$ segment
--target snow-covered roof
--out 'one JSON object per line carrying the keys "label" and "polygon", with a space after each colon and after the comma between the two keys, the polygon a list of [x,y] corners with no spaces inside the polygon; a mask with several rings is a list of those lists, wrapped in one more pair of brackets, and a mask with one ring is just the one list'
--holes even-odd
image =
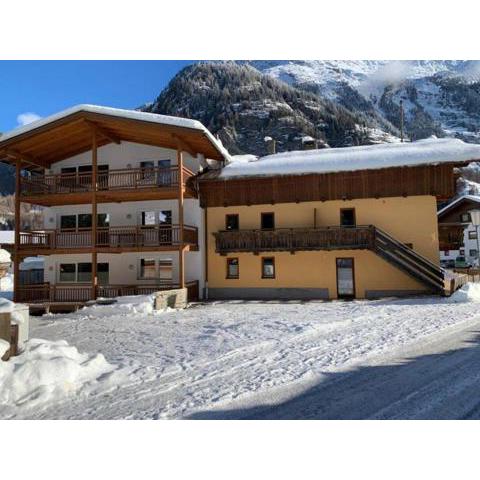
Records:
{"label": "snow-covered roof", "polygon": [[447,163],[461,163],[471,161],[480,161],[480,145],[474,144],[468,144],[458,139],[449,138],[435,139],[420,140],[410,143],[392,143],[353,147],[294,151],[269,155],[246,162],[231,162],[224,167],[218,177],[224,179],[236,177],[276,175],[298,175],[312,173],[324,173],[346,171],[352,171],[407,166],[432,165]]}
{"label": "snow-covered roof", "polygon": [[69,116],[79,112],[86,112],[130,119],[197,130],[203,132],[226,159],[230,157],[228,152],[223,146],[221,142],[215,138],[207,128],[200,122],[195,120],[134,110],[123,109],[87,104],[80,104],[46,117],[40,119],[26,125],[18,127],[0,136],[0,143],[8,140]]}
{"label": "snow-covered roof", "polygon": [[462,195],[438,211],[437,214],[439,216],[449,210],[456,205],[466,200],[469,200],[480,204],[480,196],[468,195]]}

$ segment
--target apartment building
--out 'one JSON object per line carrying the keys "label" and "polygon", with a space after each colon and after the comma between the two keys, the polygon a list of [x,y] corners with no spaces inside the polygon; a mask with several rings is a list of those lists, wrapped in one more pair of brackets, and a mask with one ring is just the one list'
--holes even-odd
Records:
{"label": "apartment building", "polygon": [[[196,121],[153,114],[85,105],[81,105],[5,134],[0,139],[0,158],[16,166],[16,219],[20,214],[20,203],[26,202],[44,207],[45,228],[40,231],[15,231],[15,300],[26,303],[61,307],[80,305],[95,298],[144,293],[187,286],[190,299],[201,297],[204,285],[204,218],[199,203],[195,176],[208,166],[218,166],[229,160],[228,153],[203,125]],[[19,283],[18,266],[23,257],[44,256],[44,283],[40,285],[23,285]]]}

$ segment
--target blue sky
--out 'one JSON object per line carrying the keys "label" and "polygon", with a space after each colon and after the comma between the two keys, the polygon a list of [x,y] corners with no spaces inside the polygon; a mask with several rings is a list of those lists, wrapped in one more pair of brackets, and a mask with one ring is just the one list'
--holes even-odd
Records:
{"label": "blue sky", "polygon": [[134,108],[154,99],[180,69],[193,62],[187,61],[0,61],[0,132],[5,132],[14,128],[20,124],[30,122],[38,116],[43,117],[80,103],[90,103],[122,108]]}

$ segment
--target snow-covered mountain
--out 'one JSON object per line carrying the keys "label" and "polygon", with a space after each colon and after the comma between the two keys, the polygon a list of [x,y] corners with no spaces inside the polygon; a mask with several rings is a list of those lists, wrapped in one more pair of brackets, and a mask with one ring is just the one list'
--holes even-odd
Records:
{"label": "snow-covered mountain", "polygon": [[480,143],[480,61],[449,60],[395,61],[354,61],[310,60],[308,61],[248,61],[249,64],[263,73],[296,87],[311,91],[338,103],[352,111],[357,111],[369,115],[376,114],[398,127],[400,123],[400,99],[404,103],[406,132],[413,139],[424,138],[433,134],[440,136],[456,136],[471,142]]}

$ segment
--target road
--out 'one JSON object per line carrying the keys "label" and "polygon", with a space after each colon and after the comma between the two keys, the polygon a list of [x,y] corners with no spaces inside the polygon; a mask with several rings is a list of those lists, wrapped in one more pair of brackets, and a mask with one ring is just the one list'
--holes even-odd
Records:
{"label": "road", "polygon": [[346,371],[326,374],[324,380],[293,398],[276,405],[264,405],[247,409],[235,408],[197,413],[190,418],[219,419],[480,419],[480,322],[449,331],[421,345],[399,352],[388,358],[377,357]]}

